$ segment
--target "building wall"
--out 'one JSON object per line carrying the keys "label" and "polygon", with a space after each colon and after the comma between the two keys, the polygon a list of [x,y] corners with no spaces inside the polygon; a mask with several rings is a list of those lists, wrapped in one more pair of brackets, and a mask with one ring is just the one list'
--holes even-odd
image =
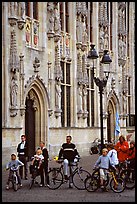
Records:
{"label": "building wall", "polygon": [[[20,136],[25,133],[25,115],[26,107],[25,103],[27,98],[33,99],[33,107],[35,111],[35,148],[39,145],[40,140],[44,140],[49,151],[50,157],[57,155],[61,145],[65,140],[66,134],[71,134],[73,138],[73,142],[76,144],[81,155],[87,155],[89,151],[89,147],[91,143],[96,137],[100,137],[100,112],[99,91],[96,85],[94,87],[94,126],[87,127],[87,117],[78,113],[79,103],[78,92],[79,84],[78,71],[80,60],[77,58],[85,55],[87,57],[90,47],[90,43],[94,43],[96,49],[99,54],[99,58],[95,63],[95,76],[103,77],[102,68],[100,62],[102,56],[102,52],[100,46],[100,28],[101,22],[99,12],[100,6],[99,2],[93,2],[92,7],[92,42],[90,42],[90,28],[88,25],[88,35],[87,42],[79,42],[76,38],[80,38],[82,27],[79,26],[79,31],[77,31],[77,24],[78,16],[82,15],[87,17],[90,22],[89,11],[86,13],[86,6],[85,2],[78,3],[76,2],[69,2],[70,33],[62,32],[60,29],[59,5],[47,2],[38,2],[38,21],[25,16],[24,5],[22,2],[2,2],[2,80],[2,143],[3,165],[9,158],[10,153],[15,152],[17,145],[20,141]],[[107,139],[108,135],[107,127],[108,107],[112,107],[113,111],[113,119],[117,108],[120,115],[120,120],[121,134],[126,134],[134,131],[134,127],[127,128],[126,119],[129,112],[127,104],[127,93],[123,94],[127,86],[127,78],[130,78],[130,113],[135,115],[135,56],[134,52],[135,48],[135,6],[134,2],[130,2],[129,7],[129,28],[127,41],[129,52],[124,59],[119,58],[119,45],[118,43],[119,29],[118,25],[121,8],[117,1],[112,3],[113,8],[112,15],[113,19],[112,28],[112,34],[110,34],[110,27],[107,35],[112,35],[112,50],[109,43],[108,50],[113,62],[109,65],[111,70],[103,95],[103,116],[104,138]],[[60,108],[57,108],[56,95],[56,91],[55,86],[57,82],[57,78],[61,77],[60,68],[60,60],[70,63],[71,93],[71,123],[70,127],[62,127],[61,122],[61,115]],[[60,50],[63,37],[64,43],[69,42],[64,47],[66,50],[65,54]],[[16,85],[15,95],[11,93],[11,85],[13,81]],[[89,67],[90,70],[93,66],[92,61],[87,61],[83,66]],[[112,118],[111,126],[113,132],[115,123]],[[55,24],[53,30],[52,23],[53,19]],[[80,26],[84,26],[83,21]],[[28,28],[32,26],[32,31]],[[71,54],[66,54],[68,50]],[[123,85],[125,82],[125,88]]]}

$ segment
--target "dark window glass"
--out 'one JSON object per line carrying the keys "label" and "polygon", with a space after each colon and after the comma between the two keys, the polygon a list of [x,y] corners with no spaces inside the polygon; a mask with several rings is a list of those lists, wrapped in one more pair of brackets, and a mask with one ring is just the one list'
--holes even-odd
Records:
{"label": "dark window glass", "polygon": [[37,20],[38,20],[38,3],[37,2],[33,2],[33,18]]}
{"label": "dark window glass", "polygon": [[70,64],[66,63],[66,83],[69,84],[70,84]]}
{"label": "dark window glass", "polygon": [[29,17],[30,17],[30,2],[25,2],[25,15]]}

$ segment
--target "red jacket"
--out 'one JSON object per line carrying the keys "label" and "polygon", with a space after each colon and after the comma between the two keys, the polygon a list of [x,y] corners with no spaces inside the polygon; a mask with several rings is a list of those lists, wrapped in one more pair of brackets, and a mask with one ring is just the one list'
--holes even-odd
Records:
{"label": "red jacket", "polygon": [[128,154],[127,154],[129,147],[129,145],[127,141],[124,141],[121,145],[120,141],[116,143],[118,144],[115,145],[115,148],[117,152],[119,161],[121,162],[125,161],[128,157]]}
{"label": "red jacket", "polygon": [[134,159],[135,157],[135,146],[133,149],[129,148],[127,152],[128,156],[129,161],[130,159]]}

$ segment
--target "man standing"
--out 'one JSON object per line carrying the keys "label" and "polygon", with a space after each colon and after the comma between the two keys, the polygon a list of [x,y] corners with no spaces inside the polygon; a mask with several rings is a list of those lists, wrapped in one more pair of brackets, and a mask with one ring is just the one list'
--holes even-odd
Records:
{"label": "man standing", "polygon": [[[26,139],[26,135],[21,135],[21,143],[19,143],[17,147],[18,157],[20,161],[24,164],[25,178],[26,181],[28,178],[27,176],[28,172],[27,158],[28,156],[28,145]],[[23,177],[23,167],[22,165],[19,169],[19,172],[22,180]]]}
{"label": "man standing", "polygon": [[[42,153],[44,157],[44,162],[42,163],[45,176],[45,186],[49,184],[49,178],[47,177],[48,167],[48,161],[49,157],[47,147],[46,149],[45,144],[42,140],[40,143],[40,148],[41,146]],[[43,182],[42,185],[44,185]]]}

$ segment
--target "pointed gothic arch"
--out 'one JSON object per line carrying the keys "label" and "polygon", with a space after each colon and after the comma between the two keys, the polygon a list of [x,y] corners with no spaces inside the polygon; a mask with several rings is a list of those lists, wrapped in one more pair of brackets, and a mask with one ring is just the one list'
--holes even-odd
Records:
{"label": "pointed gothic arch", "polygon": [[45,142],[46,147],[48,148],[48,118],[49,102],[49,98],[48,94],[47,89],[44,84],[42,80],[37,76],[29,79],[29,81],[25,87],[26,87],[25,92],[24,102],[26,107],[25,116],[25,132],[28,138],[28,142],[30,150],[29,153],[29,157],[31,157],[36,149],[39,145],[41,140]]}
{"label": "pointed gothic arch", "polygon": [[107,108],[107,116],[108,114],[107,121],[107,138],[108,142],[111,142],[115,140],[116,139],[115,136],[115,125],[116,113],[117,109],[119,113],[120,109],[119,100],[115,92],[113,91],[111,92],[110,93],[108,97]]}

